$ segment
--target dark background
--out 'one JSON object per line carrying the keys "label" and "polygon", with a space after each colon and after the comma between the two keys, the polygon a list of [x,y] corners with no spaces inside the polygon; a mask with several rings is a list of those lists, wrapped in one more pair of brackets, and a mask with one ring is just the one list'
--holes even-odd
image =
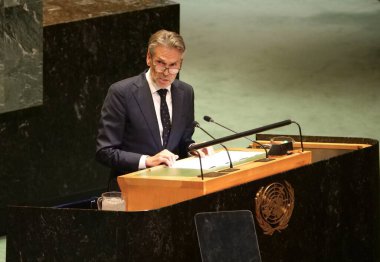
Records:
{"label": "dark background", "polygon": [[0,119],[0,233],[6,234],[6,223],[5,218],[6,208],[9,204],[28,205],[54,205],[81,198],[97,195],[107,187],[108,169],[95,162],[94,157],[98,122],[102,104],[109,86],[114,82],[141,72],[146,68],[145,56],[147,43],[151,34],[162,28],[179,32],[179,4],[170,4],[138,11],[128,12],[61,24],[50,25],[43,28],[43,106],[1,114]]}

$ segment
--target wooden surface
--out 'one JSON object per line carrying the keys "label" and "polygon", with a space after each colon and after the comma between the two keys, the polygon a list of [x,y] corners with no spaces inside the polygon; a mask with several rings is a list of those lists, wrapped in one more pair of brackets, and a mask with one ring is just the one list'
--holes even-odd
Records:
{"label": "wooden surface", "polygon": [[[171,205],[208,194],[251,181],[256,180],[295,168],[311,163],[311,152],[296,152],[291,155],[278,157],[272,161],[266,162],[259,162],[251,161],[233,166],[239,170],[216,177],[205,177],[203,181],[198,175],[201,174],[199,170],[192,175],[185,175],[190,171],[183,169],[169,168],[165,166],[161,166],[140,171],[124,175],[118,177],[118,182],[127,206],[128,211],[148,210],[155,209]],[[240,149],[245,151],[249,150],[258,151],[263,151],[258,149]],[[226,169],[224,167],[219,169]]]}
{"label": "wooden surface", "polygon": [[[303,142],[303,145],[304,149],[314,148],[315,149],[328,149],[349,150],[357,150],[365,148],[370,146],[372,145],[366,144],[362,144],[334,143],[329,143],[309,142]],[[299,142],[295,142],[294,147],[297,148],[301,148],[301,143]],[[261,144],[270,144],[270,141],[257,141]],[[254,142],[253,147],[257,147],[259,145],[255,143]]]}

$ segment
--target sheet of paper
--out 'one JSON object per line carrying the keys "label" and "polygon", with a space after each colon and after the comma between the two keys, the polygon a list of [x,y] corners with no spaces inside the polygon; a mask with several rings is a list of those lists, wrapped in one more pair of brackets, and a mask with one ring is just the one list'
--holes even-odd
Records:
{"label": "sheet of paper", "polygon": [[[229,165],[229,159],[226,151],[221,151],[212,155],[201,158],[202,164],[202,169],[211,169],[216,167],[227,166]],[[197,169],[200,169],[200,163],[199,158],[190,158],[178,161],[171,167],[174,168]],[[262,152],[244,151],[229,151],[230,156],[233,163],[241,161],[248,158],[263,154]]]}

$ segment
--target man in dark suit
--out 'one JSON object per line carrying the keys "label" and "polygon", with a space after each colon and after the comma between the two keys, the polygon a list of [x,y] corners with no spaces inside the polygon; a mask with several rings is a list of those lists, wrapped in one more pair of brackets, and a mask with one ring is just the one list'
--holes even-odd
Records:
{"label": "man in dark suit", "polygon": [[112,169],[111,178],[130,172],[163,164],[170,166],[179,158],[187,157],[187,148],[193,142],[192,137],[194,130],[194,98],[193,87],[175,78],[181,68],[185,49],[185,45],[181,36],[176,33],[164,30],[160,30],[150,37],[146,59],[149,69],[139,75],[115,83],[110,87],[102,108],[97,140],[96,159]]}

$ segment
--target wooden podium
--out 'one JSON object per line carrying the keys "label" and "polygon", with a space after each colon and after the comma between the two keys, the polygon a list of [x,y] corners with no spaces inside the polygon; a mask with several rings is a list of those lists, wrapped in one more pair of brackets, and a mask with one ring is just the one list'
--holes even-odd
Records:
{"label": "wooden podium", "polygon": [[[150,210],[164,207],[202,196],[228,188],[266,177],[312,163],[311,162],[311,151],[303,152],[299,150],[289,155],[272,158],[267,162],[254,161],[265,158],[265,151],[262,149],[248,149],[241,148],[237,149],[229,149],[232,151],[254,151],[263,153],[253,159],[246,160],[241,163],[234,163],[234,167],[235,171],[225,173],[226,167],[222,167],[216,168],[211,171],[208,170],[204,171],[204,180],[200,176],[201,172],[200,169],[191,169],[171,168],[164,166],[160,166],[128,174],[118,177],[118,183],[126,203],[126,211],[135,211]],[[211,177],[207,176],[211,172],[215,175]],[[180,160],[181,161],[188,161],[188,159]]]}

